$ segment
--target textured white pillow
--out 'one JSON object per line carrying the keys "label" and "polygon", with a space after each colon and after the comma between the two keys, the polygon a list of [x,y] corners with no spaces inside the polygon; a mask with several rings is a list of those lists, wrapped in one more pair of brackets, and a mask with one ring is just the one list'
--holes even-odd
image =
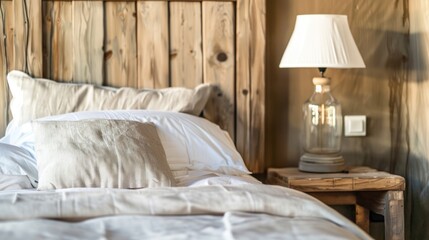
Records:
{"label": "textured white pillow", "polygon": [[174,185],[174,179],[167,163],[164,151],[154,124],[122,120],[86,120],[84,121],[37,121],[33,123],[35,138],[35,144],[36,156],[39,173],[39,179],[38,190],[65,188],[88,187],[119,188],[169,187]]}
{"label": "textured white pillow", "polygon": [[178,88],[169,88],[153,90],[148,89],[140,90],[132,88],[117,88],[99,87],[89,84],[61,83],[45,79],[41,79],[33,78],[23,72],[17,71],[11,71],[7,76],[9,87],[13,97],[10,106],[13,118],[19,125],[41,117],[81,111],[109,110],[128,109],[148,109],[181,112],[198,115],[202,112],[211,93],[212,85],[208,84],[201,84],[194,89]]}
{"label": "textured white pillow", "polygon": [[[170,168],[176,176],[183,170],[193,170],[232,175],[240,175],[250,173],[246,167],[241,156],[236,149],[234,144],[227,132],[223,131],[219,126],[203,118],[194,116],[187,114],[163,111],[139,110],[119,110],[115,111],[79,112],[43,118],[41,121],[76,121],[88,119],[108,119],[129,120],[143,122],[150,122],[156,125]],[[26,138],[28,142],[31,141],[28,131],[22,138]]]}

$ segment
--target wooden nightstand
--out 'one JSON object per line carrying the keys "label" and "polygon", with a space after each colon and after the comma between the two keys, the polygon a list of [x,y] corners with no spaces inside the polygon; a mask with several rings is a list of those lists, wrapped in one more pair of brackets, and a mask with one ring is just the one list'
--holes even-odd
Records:
{"label": "wooden nightstand", "polygon": [[302,172],[295,168],[268,168],[267,183],[279,185],[295,189],[310,194],[328,205],[355,205],[356,215],[355,219],[357,225],[367,232],[369,232],[369,210],[384,216],[385,228],[385,239],[404,239],[404,207],[403,192],[405,189],[405,181],[403,177],[373,170],[366,168],[370,172],[365,172],[355,173],[358,169],[365,170],[365,167],[351,168],[350,171],[345,173],[312,173]]}

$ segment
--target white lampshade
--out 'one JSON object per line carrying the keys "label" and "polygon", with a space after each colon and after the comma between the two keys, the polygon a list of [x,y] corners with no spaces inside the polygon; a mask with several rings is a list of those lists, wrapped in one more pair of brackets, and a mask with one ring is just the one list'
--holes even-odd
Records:
{"label": "white lampshade", "polygon": [[299,15],[297,18],[294,31],[280,63],[280,68],[359,68],[365,68],[364,62],[355,43],[348,24],[347,16],[343,15]]}

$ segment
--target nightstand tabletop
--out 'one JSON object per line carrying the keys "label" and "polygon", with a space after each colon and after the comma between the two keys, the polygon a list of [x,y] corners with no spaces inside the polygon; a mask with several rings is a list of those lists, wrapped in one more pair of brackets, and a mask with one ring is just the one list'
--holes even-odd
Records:
{"label": "nightstand tabletop", "polygon": [[295,168],[268,168],[267,183],[278,185],[298,190],[309,194],[323,202],[329,205],[355,205],[355,218],[356,224],[369,233],[369,210],[382,215],[385,217],[385,239],[404,239],[404,205],[403,192],[405,189],[405,180],[403,177],[379,171],[366,167],[357,167],[353,168],[349,168],[348,172],[334,173],[314,173],[302,172]]}
{"label": "nightstand tabletop", "polygon": [[269,183],[280,185],[306,192],[344,191],[379,191],[396,190],[403,191],[405,188],[405,180],[403,177],[379,171],[363,172],[323,173],[314,173],[302,172],[295,168],[270,168],[268,171],[267,179]]}

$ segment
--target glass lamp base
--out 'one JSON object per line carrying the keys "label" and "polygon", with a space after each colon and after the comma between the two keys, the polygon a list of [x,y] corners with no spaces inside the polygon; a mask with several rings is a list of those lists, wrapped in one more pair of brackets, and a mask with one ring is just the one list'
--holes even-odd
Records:
{"label": "glass lamp base", "polygon": [[342,172],[345,168],[345,161],[341,155],[323,155],[306,153],[301,156],[299,164],[299,170],[307,172],[327,173],[338,172]]}

